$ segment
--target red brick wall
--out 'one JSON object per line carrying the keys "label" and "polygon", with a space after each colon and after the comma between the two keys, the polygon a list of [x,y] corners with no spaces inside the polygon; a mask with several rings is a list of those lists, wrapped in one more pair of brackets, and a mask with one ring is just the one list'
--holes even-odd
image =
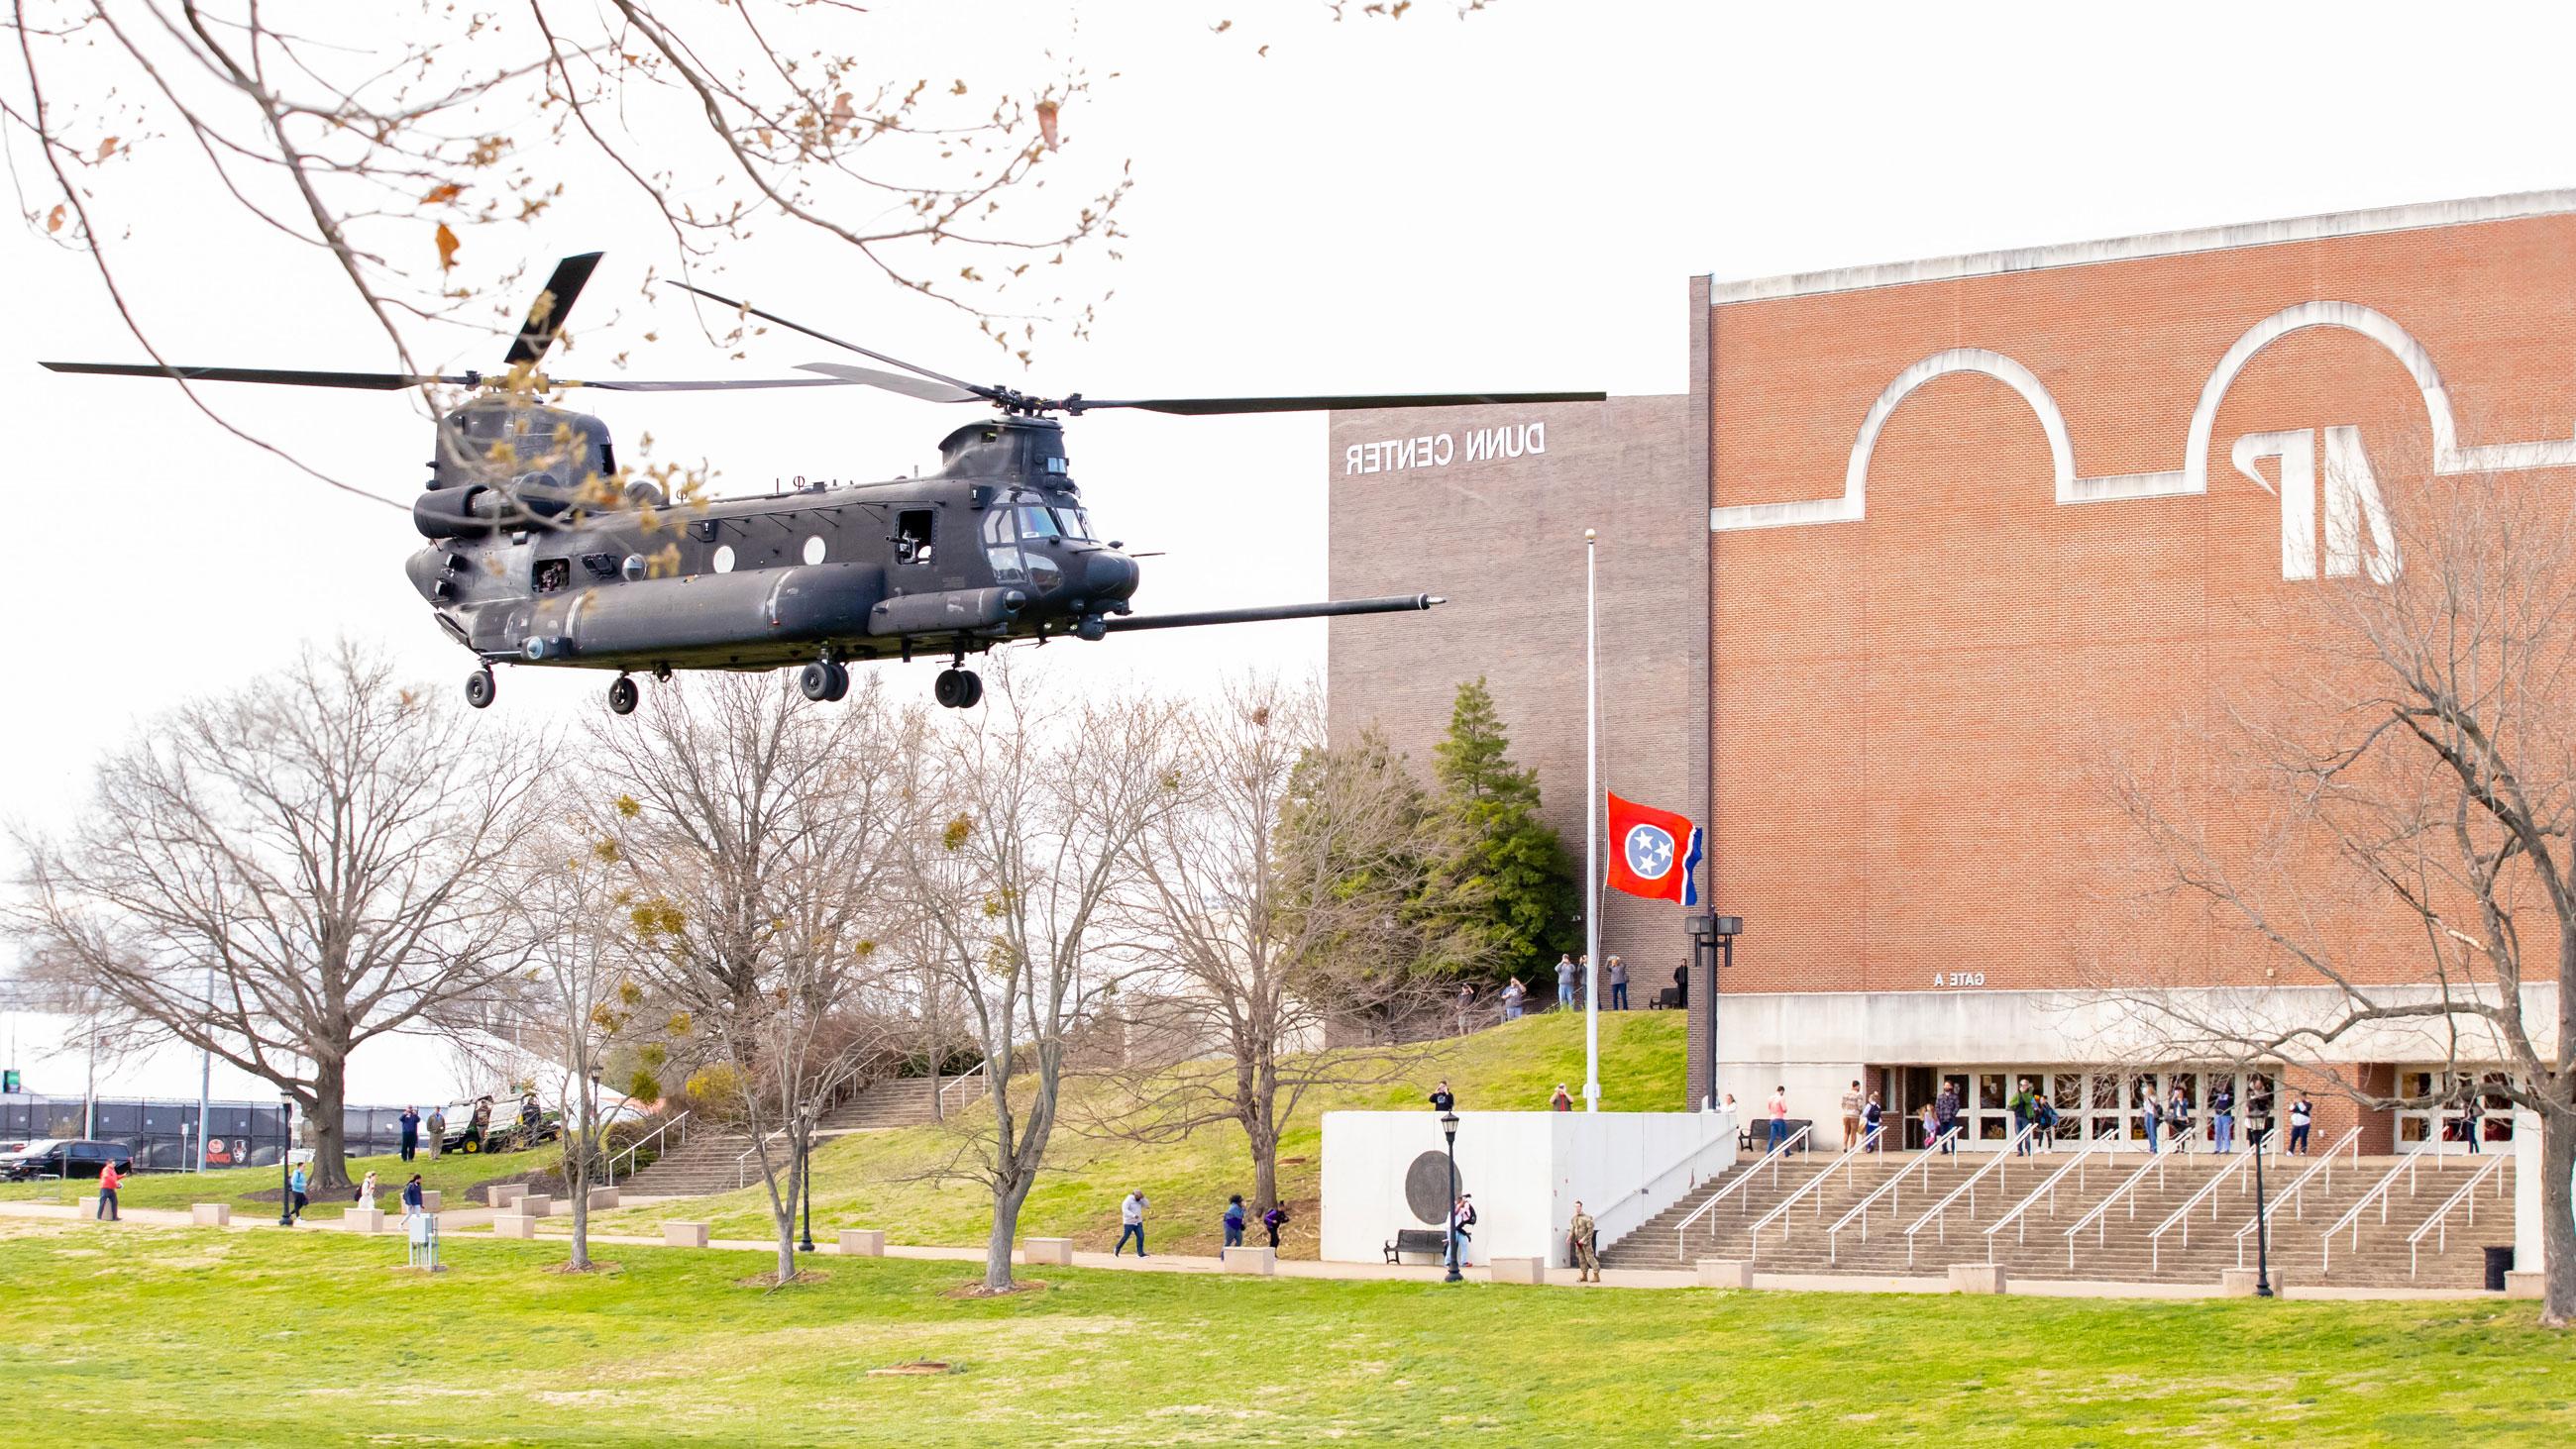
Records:
{"label": "red brick wall", "polygon": [[[2139,883],[2135,835],[2114,811],[2102,773],[2116,757],[2168,759],[2187,781],[2206,765],[2185,729],[2285,668],[2279,501],[2233,468],[2228,448],[2246,432],[2359,425],[2383,490],[2404,487],[2425,454],[2425,406],[2404,369],[2377,343],[2348,331],[2312,328],[2274,342],[2235,381],[2215,419],[2206,495],[2058,505],[2041,424],[2020,396],[1993,378],[1958,373],[1931,381],[1899,406],[1877,441],[1863,520],[1719,533],[1710,557],[1716,905],[1748,922],[1726,990],[1920,990],[1940,971],[1978,969],[1988,990],[2076,985],[2105,901]],[[1838,496],[1861,418],[1899,371],[1942,348],[1992,348],[2036,372],[2063,410],[2079,477],[2180,469],[2195,399],[2223,353],[2256,321],[2309,299],[2357,303],[2387,314],[2427,349],[2449,388],[2462,445],[2568,437],[2576,396],[2566,357],[2576,334],[2576,218],[2556,215],[1733,303],[1713,308],[1709,425],[1713,502],[1725,506]],[[2145,943],[2164,979],[2261,980],[2259,955],[2186,919]],[[2223,800],[2205,819],[2221,837],[2240,826]],[[2377,969],[2400,976],[2412,966],[2394,947]],[[2536,487],[2569,487],[2565,471],[2529,474]]]}

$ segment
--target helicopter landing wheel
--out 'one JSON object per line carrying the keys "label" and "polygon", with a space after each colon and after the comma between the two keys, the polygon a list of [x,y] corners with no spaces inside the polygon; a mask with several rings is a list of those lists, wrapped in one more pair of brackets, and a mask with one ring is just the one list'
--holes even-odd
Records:
{"label": "helicopter landing wheel", "polygon": [[801,668],[797,677],[798,690],[809,702],[827,702],[842,697],[846,692],[848,684],[847,672],[831,661],[817,661]]}
{"label": "helicopter landing wheel", "polygon": [[939,705],[953,709],[973,708],[983,697],[983,686],[979,675],[972,671],[956,668],[941,671],[935,682],[934,695]]}
{"label": "helicopter landing wheel", "polygon": [[608,705],[612,712],[620,716],[631,714],[637,706],[639,699],[639,688],[631,677],[622,675],[610,685],[608,693]]}
{"label": "helicopter landing wheel", "polygon": [[470,706],[478,710],[486,708],[493,702],[496,694],[495,680],[489,669],[485,668],[470,673],[465,684],[465,695]]}

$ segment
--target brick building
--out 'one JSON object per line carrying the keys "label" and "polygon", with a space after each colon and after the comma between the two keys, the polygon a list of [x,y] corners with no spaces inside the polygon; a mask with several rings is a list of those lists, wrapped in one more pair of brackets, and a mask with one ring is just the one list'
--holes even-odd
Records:
{"label": "brick building", "polygon": [[[2073,1136],[2142,1140],[2141,1093],[2258,1096],[2271,1070],[2179,1049],[2170,1017],[2233,1011],[2322,1020],[2328,991],[2267,974],[2262,955],[2187,922],[2103,949],[2104,901],[2135,893],[2143,868],[2102,776],[2112,757],[2193,748],[2183,728],[2284,666],[2284,604],[2302,580],[2398,567],[2374,515],[2380,480],[2432,472],[2527,471],[2545,487],[2576,483],[2576,191],[2426,205],[1732,283],[1691,282],[1689,392],[1589,406],[1333,415],[1329,459],[1333,583],[1338,593],[1441,592],[1455,601],[1419,627],[1335,626],[1329,659],[1333,728],[1377,722],[1422,763],[1460,678],[1486,676],[1572,852],[1581,853],[1583,529],[1600,530],[1606,785],[1711,823],[1705,896],[1747,924],[1713,1013],[1694,1012],[1691,1082],[1757,1102],[1779,1083],[1831,1141],[1835,1099],[1857,1078],[1901,1112],[1954,1085],[1979,1140],[2000,1140],[2016,1078],[2053,1095]],[[1643,999],[1688,955],[1679,910],[1615,896],[1604,907],[1604,949],[1625,954]],[[2433,1043],[2382,1031],[2338,1042],[2326,1059],[2378,1088],[2442,1086]],[[2447,1135],[2434,1109],[2359,1122],[2371,1151]],[[2355,1123],[2350,1107],[2321,1098],[2320,1137]],[[2408,948],[2393,932],[2379,969],[2406,980]]]}

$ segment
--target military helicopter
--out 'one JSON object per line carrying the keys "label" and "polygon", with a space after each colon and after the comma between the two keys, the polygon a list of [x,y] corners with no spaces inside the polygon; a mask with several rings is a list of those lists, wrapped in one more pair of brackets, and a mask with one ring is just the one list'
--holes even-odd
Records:
{"label": "military helicopter", "polygon": [[[1071,472],[1058,415],[1117,408],[1196,416],[1334,409],[1601,400],[1602,392],[1098,400],[975,384],[901,360],[694,286],[670,285],[900,371],[833,363],[803,365],[809,377],[695,381],[574,380],[539,371],[602,253],[563,259],[508,348],[501,374],[440,375],[45,362],[55,372],[377,390],[448,384],[478,391],[440,419],[431,477],[411,508],[416,529],[431,542],[408,560],[407,573],[447,634],[478,657],[464,695],[479,710],[495,700],[495,663],[615,670],[607,704],[621,716],[638,706],[637,672],[667,681],[676,670],[798,668],[799,691],[818,703],[845,696],[852,662],[945,656],[933,695],[946,708],[974,707],[984,690],[965,660],[1003,643],[1257,621],[1424,610],[1444,601],[1422,594],[1158,615],[1133,614],[1141,567],[1092,520]],[[868,385],[935,404],[988,403],[997,414],[948,433],[936,473],[881,482],[802,486],[768,496],[673,500],[657,482],[621,471],[604,421],[545,401],[569,388],[656,392]]]}

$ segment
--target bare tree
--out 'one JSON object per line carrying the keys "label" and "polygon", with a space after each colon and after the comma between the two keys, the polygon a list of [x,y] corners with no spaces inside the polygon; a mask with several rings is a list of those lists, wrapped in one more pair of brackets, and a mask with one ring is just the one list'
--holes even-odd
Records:
{"label": "bare tree", "polygon": [[65,969],[78,971],[134,1014],[280,1087],[312,1121],[320,1184],[345,1187],[343,1106],[349,1056],[367,1040],[416,1026],[522,966],[525,944],[500,908],[501,866],[529,828],[536,753],[518,740],[399,682],[384,660],[346,642],[230,695],[186,705],[100,766],[92,806],[66,837],[16,836],[27,865],[12,923]]}
{"label": "bare tree", "polygon": [[2160,1034],[2244,1059],[2298,1063],[2374,1108],[2441,1106],[2341,1072],[2355,1044],[2415,1052],[2492,1076],[2481,1088],[2538,1116],[2547,1325],[2576,1324],[2576,988],[2576,586],[2576,513],[2520,475],[2435,476],[2430,469],[2384,495],[2365,478],[2329,476],[2324,577],[2297,586],[2286,621],[2298,661],[2264,697],[2235,702],[2220,722],[2187,730],[2187,746],[2207,762],[2206,782],[2174,781],[2134,767],[2119,774],[2116,796],[2170,881],[2148,908],[2215,926],[2221,960],[2261,964],[2269,981],[2327,987],[2293,1002],[2258,987],[2137,998],[2164,1017]]}
{"label": "bare tree", "polygon": [[1231,1122],[1244,1131],[1253,1163],[1255,1213],[1276,1204],[1278,1149],[1283,1128],[1310,1090],[1391,1081],[1417,1054],[1394,1046],[1322,1050],[1335,1015],[1402,1016],[1407,1005],[1428,1006],[1438,987],[1408,971],[1375,969],[1374,953],[1336,950],[1378,929],[1404,908],[1409,876],[1390,864],[1417,848],[1419,813],[1405,792],[1382,788],[1384,775],[1303,768],[1322,745],[1322,709],[1314,688],[1240,679],[1175,721],[1183,798],[1139,836],[1138,957],[1145,969],[1121,991],[1120,1013],[1129,1032],[1157,1045],[1126,1058],[1119,1093],[1103,1099],[1088,1128],[1146,1140],[1174,1140],[1210,1123]]}
{"label": "bare tree", "polygon": [[795,1212],[819,1116],[887,1050],[889,1012],[877,995],[888,970],[877,945],[891,920],[890,865],[904,805],[887,759],[901,753],[900,735],[873,679],[837,706],[808,704],[779,676],[722,676],[661,690],[636,729],[604,733],[596,756],[602,776],[593,827],[616,861],[632,959],[657,999],[673,1003],[710,1066],[691,1078],[691,1092],[746,1128],[768,1190],[777,1236],[779,1281],[795,1275]]}
{"label": "bare tree", "polygon": [[994,1201],[984,1280],[988,1292],[1009,1290],[1019,1211],[1040,1173],[1057,1119],[1070,1035],[1093,1018],[1122,975],[1121,913],[1139,877],[1138,846],[1185,797],[1171,706],[1135,696],[1098,692],[1076,700],[1059,699],[1008,667],[993,671],[986,708],[915,723],[917,746],[898,757],[917,824],[903,838],[904,887],[926,942],[926,962],[952,985],[980,1040],[991,1087],[991,1115],[976,1118],[975,1171]]}

